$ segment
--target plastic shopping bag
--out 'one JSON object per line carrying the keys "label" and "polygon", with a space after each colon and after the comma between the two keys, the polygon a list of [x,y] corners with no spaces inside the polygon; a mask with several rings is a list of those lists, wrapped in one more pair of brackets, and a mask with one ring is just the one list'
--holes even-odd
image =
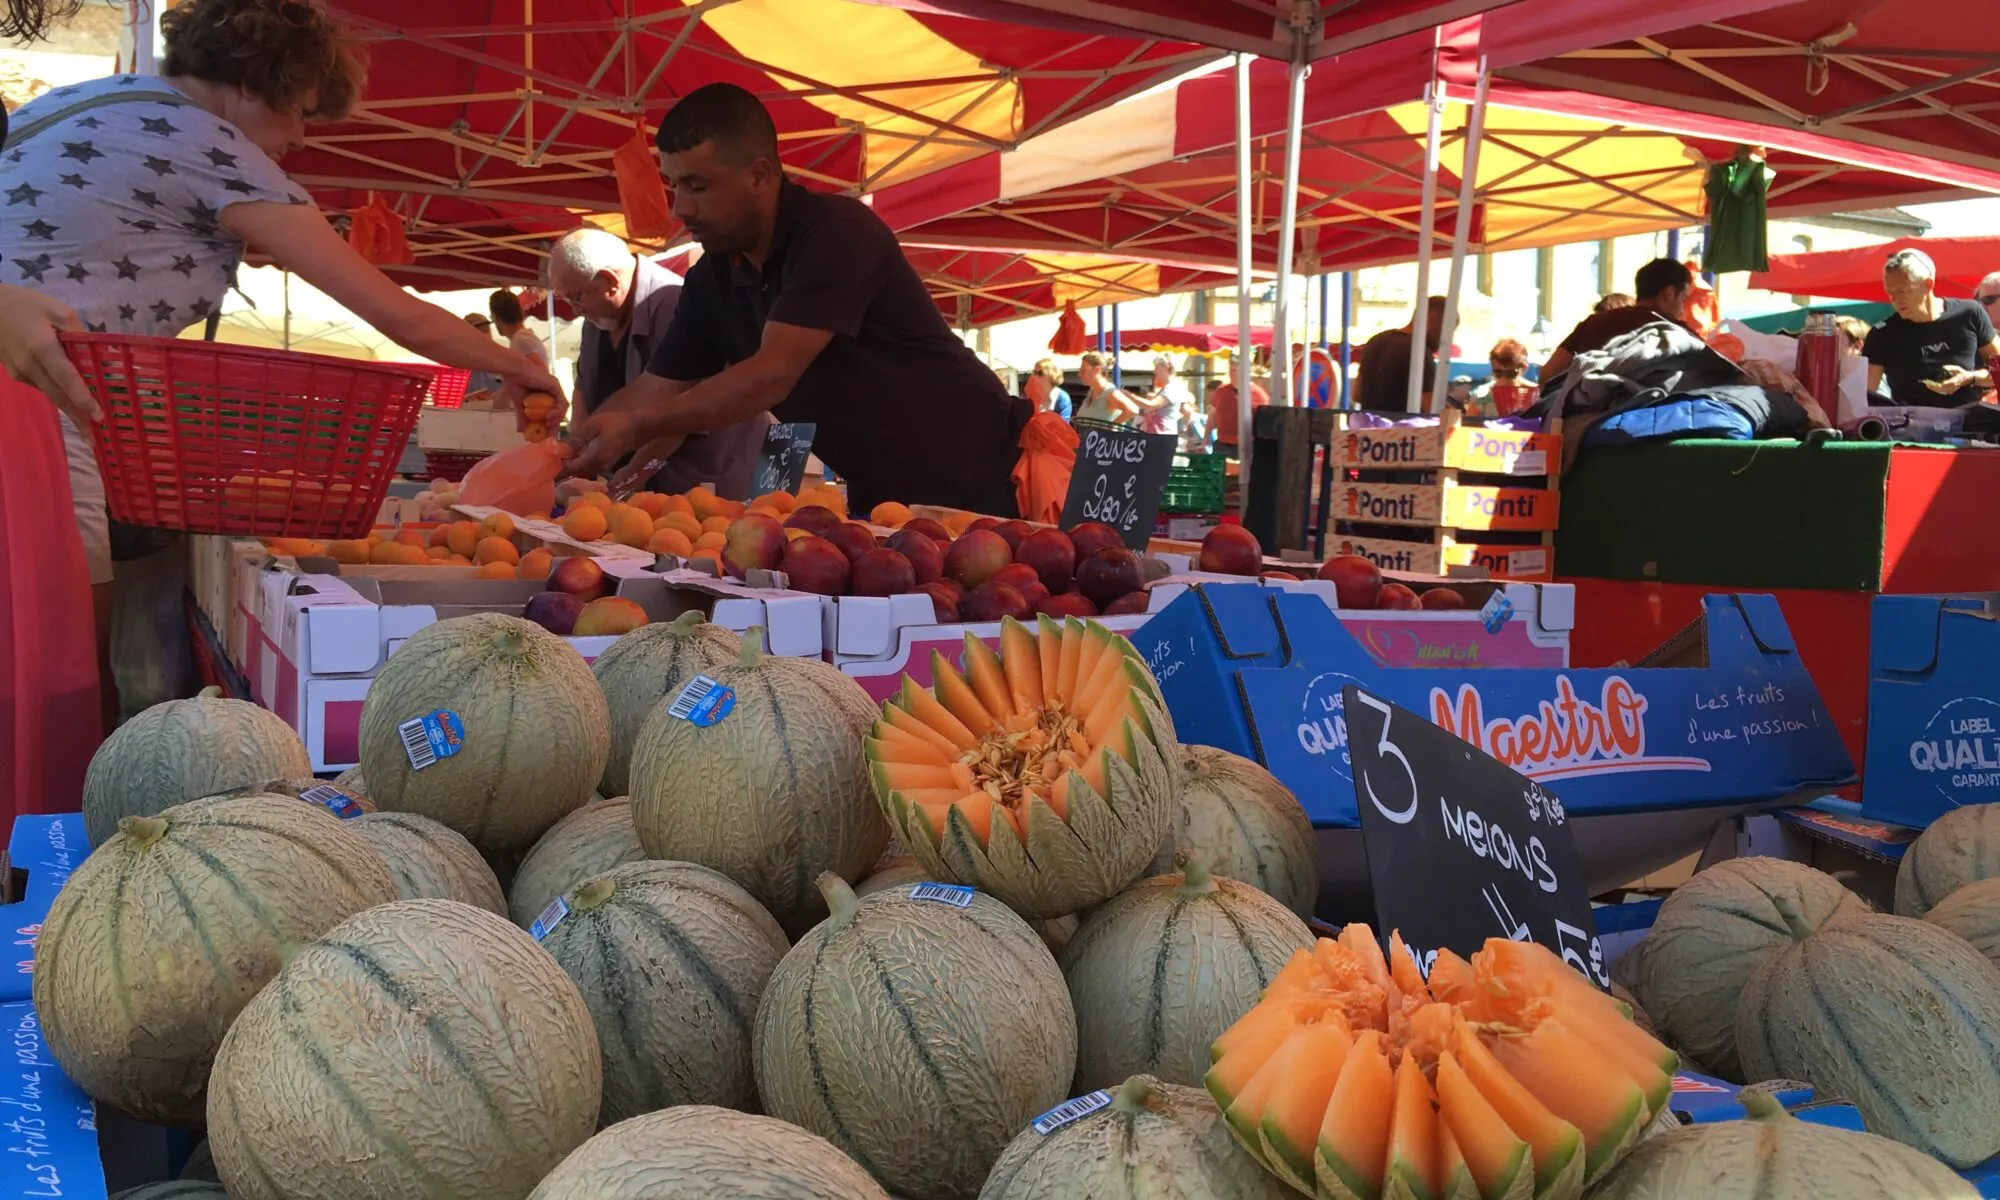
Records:
{"label": "plastic shopping bag", "polygon": [[1079,443],[1075,430],[1056,413],[1045,412],[1034,415],[1024,428],[1019,443],[1023,451],[1012,473],[1020,516],[1026,521],[1055,524],[1060,521]]}
{"label": "plastic shopping bag", "polygon": [[497,452],[478,463],[468,472],[461,484],[459,503],[469,506],[497,508],[511,513],[524,514],[551,511],[555,500],[555,482],[563,462],[554,441],[527,443]]}

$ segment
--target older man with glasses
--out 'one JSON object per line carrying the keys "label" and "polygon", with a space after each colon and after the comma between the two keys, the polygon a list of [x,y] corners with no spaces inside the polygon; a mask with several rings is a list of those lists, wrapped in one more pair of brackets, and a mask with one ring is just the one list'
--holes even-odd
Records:
{"label": "older man with glasses", "polygon": [[2000,339],[1990,316],[1991,304],[2000,297],[2000,276],[1989,276],[1978,289],[1978,301],[1941,298],[1935,292],[1936,269],[1932,260],[1919,250],[1905,249],[1890,256],[1884,266],[1884,290],[1896,312],[1869,332],[1862,351],[1869,362],[1869,390],[1875,393],[1886,378],[1893,403],[1906,406],[1955,407],[1979,402],[1992,386],[1996,365],[2000,365]]}

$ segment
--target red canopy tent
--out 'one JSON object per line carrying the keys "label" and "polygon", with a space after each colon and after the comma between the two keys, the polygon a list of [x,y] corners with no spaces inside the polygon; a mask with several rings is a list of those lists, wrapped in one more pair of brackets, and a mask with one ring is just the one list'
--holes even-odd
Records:
{"label": "red canopy tent", "polygon": [[[1119,331],[1117,348],[1122,352],[1148,352],[1216,356],[1233,353],[1240,344],[1240,331],[1236,325],[1193,324],[1181,326]],[[1272,341],[1272,329],[1257,328],[1252,331],[1251,344],[1254,348],[1268,349]]]}
{"label": "red canopy tent", "polygon": [[1783,294],[1882,302],[1885,297],[1882,274],[1884,262],[1894,251],[1911,248],[1926,253],[1938,268],[1935,289],[1940,296],[1972,298],[1984,276],[2000,269],[2000,237],[1965,237],[1961,238],[1904,238],[1876,246],[1771,257],[1769,271],[1751,274],[1751,286]]}

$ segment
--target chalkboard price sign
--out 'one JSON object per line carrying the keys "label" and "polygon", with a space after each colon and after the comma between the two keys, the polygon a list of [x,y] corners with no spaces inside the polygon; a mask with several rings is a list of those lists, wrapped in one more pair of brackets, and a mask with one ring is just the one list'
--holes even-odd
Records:
{"label": "chalkboard price sign", "polygon": [[1427,974],[1439,948],[1468,957],[1492,937],[1539,942],[1602,987],[1610,983],[1565,808],[1556,796],[1433,723],[1351,684],[1342,689],[1349,754],[1380,931],[1399,930]]}
{"label": "chalkboard price sign", "polygon": [[816,429],[816,423],[777,423],[767,429],[751,490],[753,497],[780,491],[796,494],[801,487]]}
{"label": "chalkboard price sign", "polygon": [[1086,522],[1102,522],[1118,530],[1127,548],[1141,552],[1147,548],[1178,443],[1176,434],[1150,434],[1117,426],[1085,421],[1076,423],[1080,441],[1061,519],[1062,528],[1069,529]]}

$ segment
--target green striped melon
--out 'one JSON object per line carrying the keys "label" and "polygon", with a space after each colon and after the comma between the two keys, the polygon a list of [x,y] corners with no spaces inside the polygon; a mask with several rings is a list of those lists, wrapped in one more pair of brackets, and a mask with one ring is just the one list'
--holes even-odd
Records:
{"label": "green striped melon", "polygon": [[542,944],[580,989],[596,1027],[603,1065],[603,1095],[599,1124],[609,1125],[662,1108],[696,1103],[752,1110],[756,1105],[751,1026],[767,981],[790,946],[780,926],[752,897],[722,874],[687,862],[646,861],[627,864],[587,881],[564,896],[568,910],[542,938]]}
{"label": "green striped melon", "polygon": [[[860,899],[901,885],[935,880],[935,876],[912,856],[905,855],[880,860],[871,873],[853,889]],[[1079,927],[1079,919],[1073,915],[1044,920],[1029,920],[1029,924],[1042,938],[1052,955],[1060,956]]]}
{"label": "green striped melon", "polygon": [[1020,1132],[1003,1152],[979,1195],[979,1200],[1053,1200],[1064,1197],[1146,1197],[1215,1200],[1282,1200],[1295,1194],[1237,1146],[1216,1103],[1205,1091],[1138,1075],[1105,1092],[1084,1096],[1072,1111],[1091,1110],[1044,1134],[1031,1127]]}
{"label": "green striped melon", "polygon": [[1990,961],[2000,965],[2000,876],[1981,880],[1958,889],[1928,911],[1922,919],[1954,933],[1969,943]]}
{"label": "green striped melon", "polygon": [[575,1151],[535,1189],[529,1200],[888,1200],[887,1195],[859,1166],[820,1137],[782,1121],[716,1107],[688,1105],[645,1114],[607,1128]]}
{"label": "green striped melon", "polygon": [[348,816],[376,812],[374,804],[358,792],[311,776],[301,778],[274,780],[260,784],[226,790],[215,794],[221,797],[234,797],[248,795],[270,795],[304,799],[311,795],[313,801],[327,808],[337,816],[343,816],[342,807],[349,810]]}
{"label": "green striped melon", "polygon": [[112,1194],[110,1200],[231,1200],[229,1194],[217,1182],[178,1180],[150,1184]]}
{"label": "green striped melon", "polygon": [[599,791],[608,797],[629,795],[632,751],[644,724],[663,699],[677,696],[696,674],[710,674],[739,660],[742,639],[722,626],[704,622],[699,611],[691,611],[674,622],[646,625],[622,636],[591,665],[606,698],[611,720],[610,750]]}
{"label": "green striped melon", "polygon": [[[525,850],[562,816],[584,805],[602,773],[609,744],[609,717],[603,695],[583,658],[561,638],[527,620],[502,614],[484,613],[435,623],[419,631],[388,659],[370,686],[360,721],[360,750],[370,798],[383,811],[414,812],[439,821],[460,833],[487,855]],[[463,744],[456,753],[415,770],[399,726],[440,711],[456,714],[463,727]]]}
{"label": "green striped melon", "polygon": [[1147,877],[1088,915],[1060,959],[1079,1029],[1076,1092],[1111,1087],[1134,1075],[1152,1075],[1168,1083],[1200,1088],[1211,1063],[1210,1045],[1250,1009],[1296,950],[1311,948],[1316,941],[1304,922],[1272,896],[1239,881],[1210,876],[1199,855],[1188,856],[1184,874]]}
{"label": "green striped melon", "polygon": [[1794,862],[1754,856],[1724,861],[1694,876],[1666,899],[1644,943],[1636,994],[1666,1042],[1727,1080],[1745,1081],[1735,1044],[1737,999],[1747,979],[1767,957],[1791,941],[1776,905],[1785,900],[1809,927],[1817,927],[1836,916],[1865,912],[1868,906],[1832,876]]}
{"label": "green striped melon", "polygon": [[49,1049],[62,1068],[92,1097],[145,1121],[200,1125],[211,1062],[233,1018],[280,969],[283,956],[357,912],[395,899],[395,889],[379,856],[329,812],[286,797],[245,797],[193,801],[147,817],[126,817],[117,832],[80,864],[53,902],[36,943],[32,995]]}
{"label": "green striped melon", "polygon": [[1952,893],[1976,881],[2000,875],[2000,803],[1955,808],[1931,824],[1906,850],[1896,876],[1894,910],[1897,915],[1919,918]]}
{"label": "green striped melon", "polygon": [[509,894],[509,915],[522,928],[530,926],[555,898],[588,879],[647,857],[631,820],[632,801],[623,797],[591,804],[563,818],[538,841],[515,871]]}
{"label": "green striped melon", "polygon": [[709,673],[735,692],[734,707],[720,721],[704,727],[678,717],[664,704],[649,718],[634,748],[632,774],[633,821],[648,857],[698,863],[720,871],[751,892],[794,935],[824,917],[825,906],[811,881],[824,870],[858,881],[876,860],[888,837],[888,828],[874,801],[860,745],[876,717],[873,704],[855,679],[818,660],[763,655],[760,630],[753,629],[736,664]]}
{"label": "green striped melon", "polygon": [[384,904],[346,920],[294,957],[236,1019],[217,1056],[207,1112],[209,1139],[222,1180],[236,1200],[437,1200],[444,1197],[518,1200],[596,1129],[602,1071],[589,1012],[573,983],[527,934],[493,913],[452,901],[426,899]]}
{"label": "green striped melon", "polygon": [[832,915],[794,945],[770,980],[758,1013],[754,1041],[757,1085],[766,1111],[829,1139],[893,1193],[933,1200],[970,1200],[1005,1146],[1032,1118],[1064,1098],[1074,1070],[1077,1027],[1060,971],[1034,932],[1004,904],[980,892],[966,893],[967,907],[917,897],[909,884],[859,900],[840,878],[826,872],[818,880]]}
{"label": "green striped melon", "polygon": [[508,915],[505,899],[495,873],[468,840],[440,823],[411,813],[375,813],[354,818],[350,827],[382,856],[402,899],[452,899],[504,916]]}
{"label": "green striped melon", "polygon": [[1749,1119],[1683,1126],[1643,1142],[1591,1192],[1592,1200],[1977,1200],[1979,1190],[1938,1162],[1884,1137],[1798,1120],[1767,1093],[1746,1092],[1740,1097]]}
{"label": "green striped melon", "polygon": [[174,805],[270,780],[311,775],[311,763],[299,735],[282,719],[255,704],[221,697],[218,688],[207,688],[195,699],[163,702],[137,714],[102,742],[87,768],[81,802],[86,832],[93,847],[104,844],[126,816],[150,816]]}
{"label": "green striped melon", "polygon": [[1753,974],[1741,993],[1736,1040],[1745,1070],[1756,1079],[1797,1079],[1857,1105],[1870,1129],[1958,1167],[1968,1167],[2000,1154],[2000,971],[1955,934],[1924,921],[1873,913],[1842,918],[1812,930],[1782,896],[1776,903],[1791,938]]}
{"label": "green striped melon", "polygon": [[1204,855],[1213,874],[1256,886],[1303,918],[1311,918],[1319,891],[1318,849],[1312,827],[1295,795],[1262,766],[1252,760],[1209,746],[1184,744],[1179,747],[1182,809],[1150,870],[1154,875],[1175,872],[1175,854],[1193,850]]}

